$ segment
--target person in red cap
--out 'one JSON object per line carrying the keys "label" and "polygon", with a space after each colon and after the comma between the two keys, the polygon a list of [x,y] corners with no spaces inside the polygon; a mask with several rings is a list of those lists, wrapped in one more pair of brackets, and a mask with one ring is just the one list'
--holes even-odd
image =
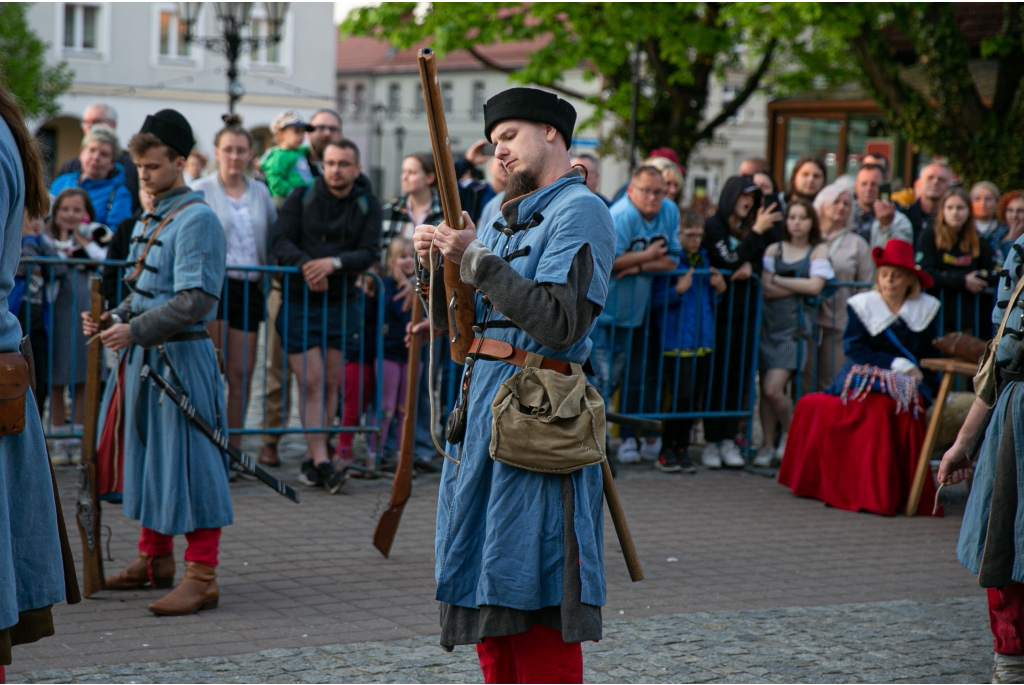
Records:
{"label": "person in red cap", "polygon": [[[925,407],[936,394],[936,374],[921,370],[920,359],[939,356],[933,345],[941,302],[921,290],[933,286],[932,278],[914,264],[913,246],[907,241],[892,238],[884,248],[876,247],[871,254],[877,267],[874,289],[848,298],[848,321],[843,338],[846,362],[825,392],[806,395],[796,405],[778,480],[798,495],[817,498],[836,508],[893,516],[906,503],[926,429]],[[936,487],[930,477],[925,483],[917,514],[932,514]]]}

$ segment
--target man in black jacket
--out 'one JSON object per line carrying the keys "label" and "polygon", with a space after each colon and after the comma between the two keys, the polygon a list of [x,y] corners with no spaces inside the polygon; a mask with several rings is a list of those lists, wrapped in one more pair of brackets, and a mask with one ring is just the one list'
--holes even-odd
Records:
{"label": "man in black jacket", "polygon": [[[286,300],[274,322],[281,335],[292,371],[302,380],[303,426],[317,429],[337,413],[343,342],[347,348],[359,344],[363,313],[356,282],[357,275],[377,261],[381,247],[382,213],[379,201],[371,193],[361,173],[358,148],[348,139],[329,142],[323,152],[323,174],[311,187],[294,189],[282,206],[271,239],[271,252],[281,266],[299,266],[303,280],[292,277],[285,284]],[[344,484],[345,476],[335,471],[329,461],[326,433],[307,433],[308,457],[301,467],[300,480],[309,486],[322,485],[333,494]],[[372,340],[371,331],[364,331],[368,340]]]}

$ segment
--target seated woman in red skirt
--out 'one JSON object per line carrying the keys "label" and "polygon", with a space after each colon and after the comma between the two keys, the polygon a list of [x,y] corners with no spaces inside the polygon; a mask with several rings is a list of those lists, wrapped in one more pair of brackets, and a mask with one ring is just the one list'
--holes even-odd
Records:
{"label": "seated woman in red skirt", "polygon": [[[906,504],[926,428],[924,404],[935,396],[936,375],[919,369],[918,359],[939,356],[931,344],[936,332],[940,301],[921,290],[932,286],[932,278],[914,265],[912,245],[904,240],[890,239],[884,250],[878,246],[871,252],[877,268],[874,289],[848,299],[849,317],[843,340],[846,362],[826,391],[804,396],[796,406],[778,480],[798,495],[817,498],[837,508],[892,516]],[[931,514],[936,487],[930,477],[925,483],[918,514]]]}

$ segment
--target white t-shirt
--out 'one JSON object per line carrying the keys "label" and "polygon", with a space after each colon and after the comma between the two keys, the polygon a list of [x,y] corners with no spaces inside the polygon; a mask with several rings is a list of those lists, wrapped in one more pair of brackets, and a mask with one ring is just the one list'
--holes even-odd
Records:
{"label": "white t-shirt", "polygon": [[[226,263],[227,267],[236,266],[259,266],[259,259],[251,217],[248,209],[246,193],[237,199],[228,196],[227,200],[231,211],[233,227],[228,237],[226,249]],[[228,277],[233,279],[255,281],[260,279],[260,272],[233,271],[228,270]]]}

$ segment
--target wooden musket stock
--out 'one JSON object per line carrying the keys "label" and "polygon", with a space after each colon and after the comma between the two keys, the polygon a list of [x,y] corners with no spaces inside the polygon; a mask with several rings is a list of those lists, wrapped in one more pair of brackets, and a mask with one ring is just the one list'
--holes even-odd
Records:
{"label": "wooden musket stock", "polygon": [[[411,494],[411,480],[413,464],[413,454],[420,369],[421,332],[413,332],[410,337],[408,360],[405,406],[405,415],[403,421],[398,463],[395,472],[391,497],[388,507],[380,516],[374,534],[373,545],[387,558],[390,552],[405,505]],[[422,321],[424,307],[418,294],[413,297],[411,321],[413,328]]]}
{"label": "wooden musket stock", "polygon": [[[88,346],[85,392],[85,420],[82,439],[81,480],[76,512],[76,517],[83,544],[83,593],[85,597],[104,589],[103,557],[101,551],[101,508],[99,496],[98,469],[96,454],[98,431],[98,420],[102,398],[102,385],[101,380],[103,343],[97,338]],[[104,299],[100,291],[100,278],[92,278],[91,283],[91,316],[94,321],[99,322],[104,310]]]}
{"label": "wooden musket stock", "polygon": [[[426,115],[435,164],[436,173],[445,224],[455,229],[462,229],[464,225],[458,185],[437,73],[437,67],[434,52],[429,48],[422,48],[417,56]],[[462,282],[458,265],[445,258],[444,276],[446,305],[448,310],[449,336],[451,347],[451,358],[458,364],[463,364],[474,336],[472,329],[475,317],[475,294],[472,286]]]}

